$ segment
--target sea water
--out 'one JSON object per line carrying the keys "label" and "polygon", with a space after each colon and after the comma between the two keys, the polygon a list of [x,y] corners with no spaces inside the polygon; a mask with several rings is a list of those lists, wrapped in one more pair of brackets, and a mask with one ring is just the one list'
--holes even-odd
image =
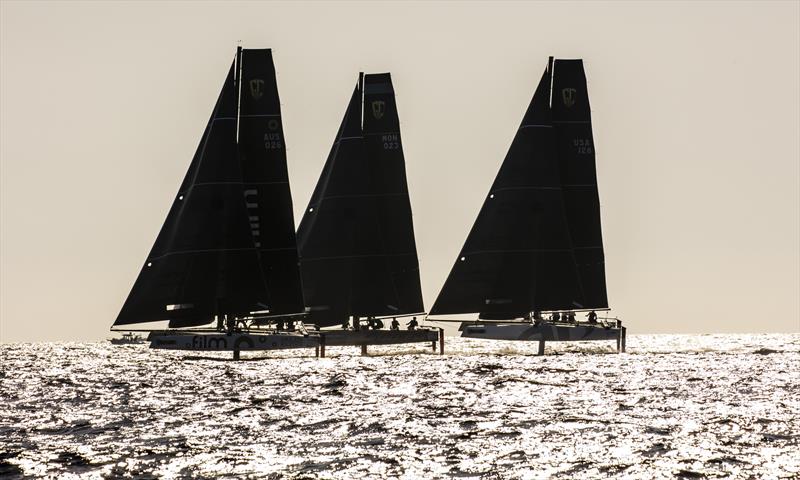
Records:
{"label": "sea water", "polygon": [[2,344],[0,352],[0,476],[100,477],[359,478],[687,478],[710,477],[751,478],[797,478],[800,473],[800,335],[631,335],[627,354],[616,354],[612,343],[548,344],[545,356],[535,356],[538,344],[447,338],[445,356],[435,355],[427,344],[371,348],[370,357],[360,357],[358,347],[328,348],[328,358],[315,359],[311,350],[243,354],[244,361],[230,361],[230,353],[193,357],[191,352],[152,351],[145,345],[113,346],[108,343]]}

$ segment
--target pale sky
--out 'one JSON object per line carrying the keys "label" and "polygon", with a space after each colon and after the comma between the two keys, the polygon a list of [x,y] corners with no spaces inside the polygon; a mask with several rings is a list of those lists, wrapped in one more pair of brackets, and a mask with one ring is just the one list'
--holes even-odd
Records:
{"label": "pale sky", "polygon": [[2,1],[0,11],[0,342],[105,339],[157,234],[201,135],[240,39],[246,48],[272,48],[278,75],[296,224],[300,219],[329,150],[359,71],[392,73],[397,96],[426,308],[432,306],[500,165],[549,56],[584,59],[592,108],[610,304],[633,333],[674,332],[800,332],[800,6],[799,2],[439,3],[298,3],[131,2],[42,3]]}

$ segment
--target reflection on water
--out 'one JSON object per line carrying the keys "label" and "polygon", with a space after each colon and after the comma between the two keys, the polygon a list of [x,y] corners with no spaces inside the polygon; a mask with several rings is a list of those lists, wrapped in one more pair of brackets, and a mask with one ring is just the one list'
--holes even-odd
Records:
{"label": "reflection on water", "polygon": [[635,478],[722,477],[791,477],[800,475],[800,335],[629,336],[628,354],[612,354],[612,344],[548,344],[548,356],[535,357],[537,344],[447,338],[447,355],[438,357],[422,346],[373,347],[376,357],[359,357],[357,348],[328,348],[329,358],[315,359],[310,351],[272,353],[253,361],[231,362],[226,354],[215,358],[187,359],[187,353],[149,350],[145,345],[115,346],[108,344],[0,344],[0,476],[43,475],[101,477],[164,476],[168,477],[221,475],[281,478],[444,478],[455,477],[528,478],[626,476]]}

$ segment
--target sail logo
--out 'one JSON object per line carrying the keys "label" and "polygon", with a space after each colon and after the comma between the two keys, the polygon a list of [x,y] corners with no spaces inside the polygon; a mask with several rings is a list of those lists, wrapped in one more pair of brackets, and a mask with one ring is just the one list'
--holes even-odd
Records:
{"label": "sail logo", "polygon": [[376,100],[371,103],[371,107],[374,119],[380,119],[384,116],[385,110],[385,101]]}
{"label": "sail logo", "polygon": [[258,100],[263,96],[264,92],[264,87],[265,81],[262,79],[254,79],[249,81],[249,86],[251,95],[253,99]]}
{"label": "sail logo", "polygon": [[565,107],[569,108],[573,106],[576,102],[576,88],[565,88],[561,90],[562,96],[562,100]]}
{"label": "sail logo", "polygon": [[227,341],[224,337],[218,337],[195,335],[192,339],[192,343],[191,348],[197,350],[223,350],[228,348]]}
{"label": "sail logo", "polygon": [[243,193],[245,202],[245,206],[248,211],[248,219],[255,248],[260,248],[261,244],[260,239],[260,223],[258,197],[258,190],[254,188],[252,189],[246,189]]}

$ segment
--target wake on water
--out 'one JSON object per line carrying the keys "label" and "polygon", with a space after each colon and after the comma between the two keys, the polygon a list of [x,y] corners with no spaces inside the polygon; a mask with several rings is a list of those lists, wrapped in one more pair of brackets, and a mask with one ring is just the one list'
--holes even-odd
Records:
{"label": "wake on water", "polygon": [[213,476],[284,478],[590,478],[613,476],[636,478],[753,477],[792,478],[800,473],[800,335],[630,335],[627,354],[617,355],[611,343],[548,344],[545,357],[536,356],[537,344],[447,338],[445,356],[434,355],[427,346],[370,347],[373,357],[360,357],[356,347],[328,348],[328,358],[315,359],[312,351],[286,351],[246,356],[254,361],[232,362],[227,354],[192,355],[186,352],[154,351],[143,345],[113,346],[107,343],[2,344],[0,355],[0,476],[156,477]]}

